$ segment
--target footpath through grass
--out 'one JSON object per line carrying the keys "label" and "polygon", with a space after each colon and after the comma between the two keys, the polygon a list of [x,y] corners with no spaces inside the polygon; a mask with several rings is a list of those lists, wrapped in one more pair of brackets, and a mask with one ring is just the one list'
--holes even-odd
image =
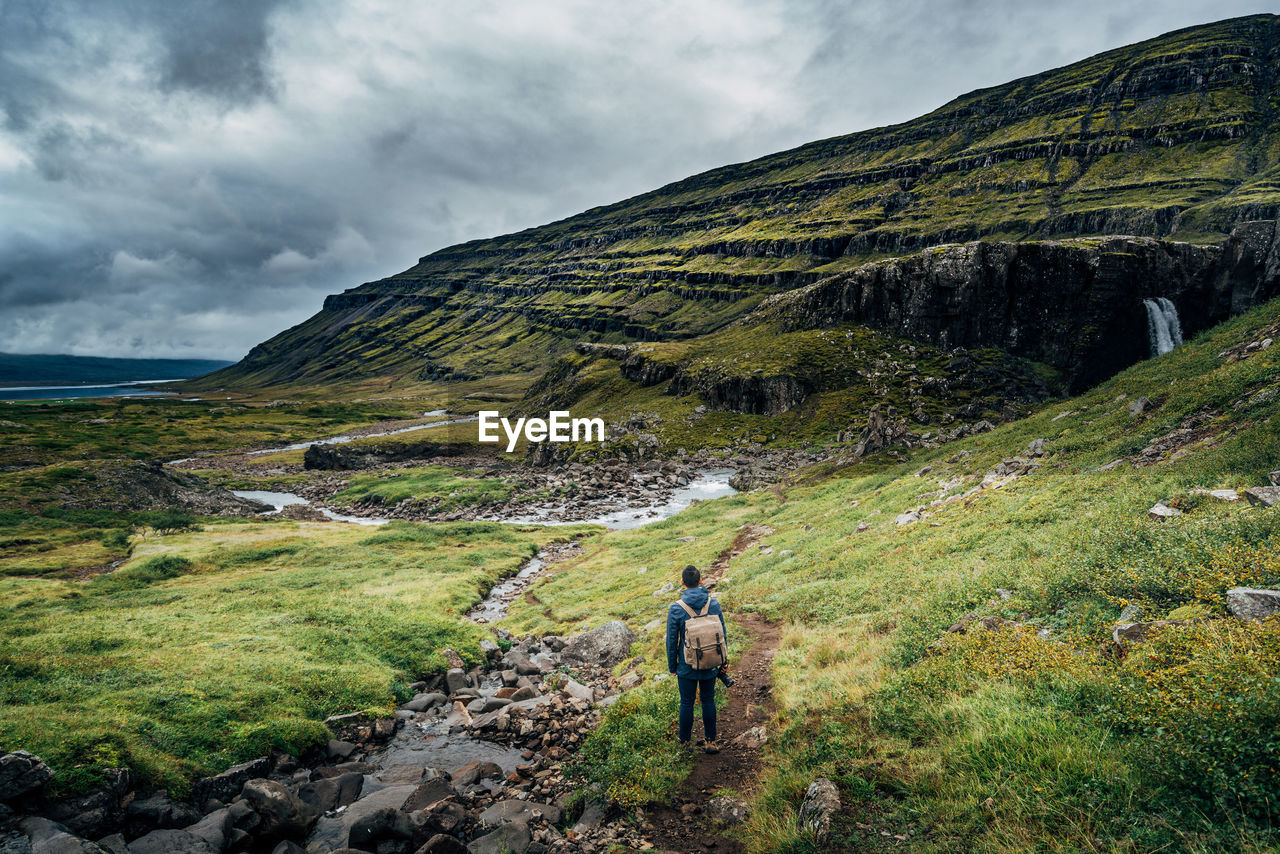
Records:
{"label": "footpath through grass", "polygon": [[154,538],[138,545],[131,561],[120,570],[85,581],[64,578],[0,577],[0,749],[24,748],[40,755],[58,771],[57,788],[69,792],[93,783],[102,768],[124,765],[137,769],[146,783],[182,790],[192,776],[210,774],[275,747],[295,752],[330,737],[321,722],[328,715],[373,708],[386,710],[406,698],[405,684],[444,667],[441,650],[451,646],[468,662],[480,662],[479,642],[487,633],[465,620],[465,613],[489,587],[548,541],[573,535],[583,529],[516,527],[491,523],[395,524],[383,527],[282,521],[210,523],[201,531]]}
{"label": "footpath through grass", "polygon": [[[663,523],[602,538],[512,609],[513,630],[566,631],[621,617],[638,630],[663,614],[673,594],[657,592],[688,562],[705,567],[747,522],[775,532],[733,562],[717,590],[728,611],[755,610],[786,625],[775,667],[775,698],[781,707],[766,749],[771,770],[752,793],[756,810],[740,834],[752,852],[819,851],[794,828],[806,784],[819,775],[837,780],[851,816],[825,849],[1024,852],[1069,851],[1275,851],[1280,784],[1280,619],[1245,626],[1227,614],[1224,593],[1229,587],[1280,585],[1280,512],[1191,494],[1191,489],[1260,486],[1280,464],[1280,346],[1234,361],[1218,356],[1230,347],[1271,335],[1280,307],[1276,302],[1212,330],[1172,354],[1137,365],[1099,388],[990,433],[917,454],[907,465],[870,461],[811,474],[806,483],[709,502]],[[1143,619],[1191,618],[1117,659],[1107,647],[1112,626],[1131,603]],[[1047,440],[1039,469],[961,501],[932,506],[934,500],[964,493],[1035,439]],[[1016,627],[948,635],[946,628],[969,612],[1011,620]],[[643,671],[664,671],[660,624],[642,631]],[[1185,514],[1161,523],[1145,513],[1158,500],[1180,507]],[[1152,465],[1108,464],[1153,446]],[[897,515],[920,506],[925,518],[899,526]],[[647,793],[660,801],[676,788],[664,782]],[[611,733],[659,732],[614,724]],[[646,750],[662,752],[661,736],[651,734]],[[1140,396],[1152,401],[1143,413],[1129,410]]]}

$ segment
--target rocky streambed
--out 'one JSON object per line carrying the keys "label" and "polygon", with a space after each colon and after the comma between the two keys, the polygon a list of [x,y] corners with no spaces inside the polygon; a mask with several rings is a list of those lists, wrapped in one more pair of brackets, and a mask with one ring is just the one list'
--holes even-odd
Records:
{"label": "rocky streambed", "polygon": [[[129,854],[271,852],[275,854],[366,852],[393,854],[606,851],[617,845],[639,851],[653,846],[632,826],[607,821],[604,809],[581,796],[580,784],[567,776],[565,762],[620,693],[641,683],[644,677],[632,671],[614,678],[610,668],[627,658],[636,634],[619,621],[573,637],[514,637],[499,628],[482,644],[487,660],[469,669],[453,650],[443,651],[450,668],[410,686],[414,695],[390,717],[345,714],[326,720],[333,739],[303,756],[272,754],[196,782],[187,800],[135,790],[128,772],[121,771],[110,785],[71,800],[50,800],[40,793],[52,774],[38,758],[18,752],[0,756],[0,815],[0,853],[63,854],[70,852]],[[542,568],[577,547],[561,543],[542,552],[476,607],[471,616],[477,623],[500,618],[514,594]]]}

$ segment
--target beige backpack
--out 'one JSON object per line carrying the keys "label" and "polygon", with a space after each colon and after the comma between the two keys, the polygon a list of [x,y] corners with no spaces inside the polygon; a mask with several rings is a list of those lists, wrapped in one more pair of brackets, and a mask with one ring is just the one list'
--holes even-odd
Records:
{"label": "beige backpack", "polygon": [[711,601],[710,596],[699,615],[682,600],[677,602],[690,617],[685,624],[684,654],[686,663],[695,670],[706,670],[721,666],[726,662],[726,654],[722,621],[718,615],[708,615]]}

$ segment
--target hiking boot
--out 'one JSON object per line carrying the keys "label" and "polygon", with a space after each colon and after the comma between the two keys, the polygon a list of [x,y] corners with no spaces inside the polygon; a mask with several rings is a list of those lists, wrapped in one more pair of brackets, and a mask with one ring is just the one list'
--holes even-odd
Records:
{"label": "hiking boot", "polygon": [[703,743],[703,749],[706,754],[718,754],[720,751],[720,744],[718,740],[705,740]]}

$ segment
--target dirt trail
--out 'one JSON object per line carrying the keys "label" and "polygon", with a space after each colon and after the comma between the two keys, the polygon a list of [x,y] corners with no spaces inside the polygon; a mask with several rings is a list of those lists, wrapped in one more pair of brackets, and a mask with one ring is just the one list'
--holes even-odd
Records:
{"label": "dirt trail", "polygon": [[[746,653],[733,656],[732,673],[737,683],[728,690],[729,702],[718,713],[718,733],[722,748],[719,754],[697,753],[694,768],[674,798],[674,804],[652,810],[649,820],[654,830],[648,836],[658,851],[689,852],[716,852],[720,854],[738,854],[744,850],[741,843],[725,836],[706,814],[707,804],[719,788],[730,787],[739,792],[748,790],[758,777],[762,765],[761,748],[745,746],[734,741],[753,727],[768,726],[772,705],[771,665],[780,639],[780,629],[755,613],[735,616],[736,624],[751,637]],[[700,736],[702,726],[699,714],[695,711],[694,739]],[[744,639],[740,634],[736,645],[739,650]],[[726,691],[722,683],[717,683],[716,691]]]}

